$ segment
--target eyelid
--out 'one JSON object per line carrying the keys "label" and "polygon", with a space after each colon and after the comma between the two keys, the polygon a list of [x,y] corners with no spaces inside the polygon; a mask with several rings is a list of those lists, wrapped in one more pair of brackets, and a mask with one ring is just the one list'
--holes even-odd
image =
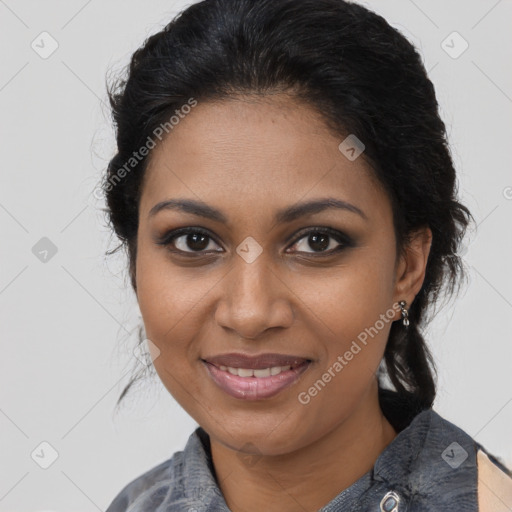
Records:
{"label": "eyelid", "polygon": [[[311,226],[301,230],[287,240],[288,247],[292,247],[305,237],[311,233],[322,233],[332,238],[341,245],[335,248],[325,252],[312,252],[296,251],[302,254],[311,254],[315,257],[328,256],[335,254],[341,249],[353,246],[352,238],[342,232],[327,226]],[[163,236],[155,238],[155,243],[164,246],[170,246],[178,238],[189,234],[198,233],[203,235],[214,241],[217,245],[221,246],[214,235],[207,229],[199,227],[189,226],[165,232]],[[211,255],[212,253],[221,252],[217,250],[211,251],[183,251],[179,249],[169,249],[172,253],[190,255],[195,257],[199,257],[203,255]]]}
{"label": "eyelid", "polygon": [[[182,236],[198,233],[203,235],[214,241],[218,245],[220,246],[219,242],[217,242],[216,237],[208,230],[204,228],[192,226],[186,226],[188,227],[179,228],[169,231],[165,232],[161,237],[156,237],[155,241],[158,245],[167,246],[171,245],[173,241]],[[197,254],[195,255],[208,254],[204,251],[184,251],[177,249],[173,249],[172,252],[183,254]],[[207,253],[210,254],[211,250]],[[216,252],[221,252],[219,251],[213,251]]]}
{"label": "eyelid", "polygon": [[[353,246],[352,240],[349,236],[338,230],[327,226],[323,227],[319,226],[312,226],[302,230],[295,236],[291,245],[292,246],[296,245],[301,240],[311,233],[319,233],[324,234],[335,240],[335,241],[341,245],[328,251],[315,253],[316,252],[305,252],[305,253],[314,255],[315,257],[328,256],[335,254],[344,248]],[[303,254],[303,251],[296,251]]]}

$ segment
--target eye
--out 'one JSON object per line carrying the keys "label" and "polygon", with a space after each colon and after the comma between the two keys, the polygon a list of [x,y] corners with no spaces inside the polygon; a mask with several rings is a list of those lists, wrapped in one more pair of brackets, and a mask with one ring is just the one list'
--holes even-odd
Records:
{"label": "eye", "polygon": [[[209,232],[201,228],[186,227],[164,234],[161,238],[156,240],[156,244],[168,247],[170,251],[179,254],[195,255],[199,256],[203,254],[215,252],[222,252],[222,249],[216,250],[214,246],[220,247]],[[346,235],[334,229],[326,227],[322,228],[313,228],[303,232],[296,240],[291,247],[296,247],[301,252],[318,256],[331,255],[353,245],[352,240]],[[314,249],[311,251],[306,251],[308,247]]]}
{"label": "eye", "polygon": [[211,252],[222,252],[217,250],[212,250],[211,244],[212,242],[217,245],[210,234],[205,230],[198,228],[183,228],[171,232],[164,235],[161,239],[157,241],[157,244],[165,246],[171,246],[169,250],[178,253],[200,254],[206,251]]}
{"label": "eye", "polygon": [[[300,252],[304,252],[312,254],[325,255],[330,255],[336,252],[342,251],[345,247],[352,246],[351,240],[345,235],[339,231],[328,228],[314,228],[302,233],[302,236],[296,240],[292,247],[298,247]],[[311,251],[303,250],[308,248],[308,247],[314,249]]]}

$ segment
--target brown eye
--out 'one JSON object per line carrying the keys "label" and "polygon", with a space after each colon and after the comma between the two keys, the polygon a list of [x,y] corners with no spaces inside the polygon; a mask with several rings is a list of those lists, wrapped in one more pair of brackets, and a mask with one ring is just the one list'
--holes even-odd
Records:
{"label": "brown eye", "polygon": [[[179,236],[174,238],[174,242],[176,247],[180,250],[185,250],[189,248],[193,251],[199,251],[206,250],[209,244],[210,240],[208,236],[201,233],[190,233],[188,234]],[[180,239],[184,239],[180,242]]]}
{"label": "brown eye", "polygon": [[[215,249],[215,246],[220,247],[209,232],[200,228],[182,228],[166,234],[155,243],[168,247],[170,251],[180,254],[200,255],[215,252],[222,252],[223,248]],[[302,233],[302,236],[296,239],[292,247],[295,247],[297,252],[321,256],[324,255],[331,255],[354,245],[351,239],[346,235],[338,231],[331,228],[314,228]]]}
{"label": "brown eye", "polygon": [[206,251],[211,252],[212,250],[217,252],[212,244],[217,245],[209,233],[201,229],[195,228],[184,228],[167,234],[161,239],[156,242],[160,245],[169,247],[171,251],[180,253],[199,254]]}
{"label": "brown eye", "polygon": [[[324,254],[329,255],[344,249],[345,247],[353,245],[350,239],[345,235],[337,231],[330,228],[316,228],[308,231],[301,236],[293,245],[298,251],[313,254],[317,253],[320,255]],[[313,250],[309,251],[308,252],[308,248]]]}

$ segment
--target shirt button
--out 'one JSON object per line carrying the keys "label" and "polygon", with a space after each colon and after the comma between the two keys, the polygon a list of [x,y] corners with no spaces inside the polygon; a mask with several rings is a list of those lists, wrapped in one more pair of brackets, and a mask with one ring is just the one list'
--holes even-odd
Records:
{"label": "shirt button", "polygon": [[382,499],[380,503],[380,508],[381,512],[398,512],[398,505],[400,501],[400,498],[397,493],[393,491],[389,491]]}

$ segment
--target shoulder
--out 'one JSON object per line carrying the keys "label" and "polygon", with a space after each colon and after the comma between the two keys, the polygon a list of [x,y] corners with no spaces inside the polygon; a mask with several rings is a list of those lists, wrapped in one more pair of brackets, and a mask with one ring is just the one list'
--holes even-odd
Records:
{"label": "shoulder", "polygon": [[[486,463],[487,474],[482,473],[482,454],[486,451],[475,439],[462,428],[430,408],[416,415],[413,420],[397,437],[391,444],[386,460],[381,461],[378,468],[382,475],[405,499],[408,503],[411,511],[437,510],[441,512],[451,510],[456,502],[458,512],[490,512],[509,511],[509,508],[498,509],[487,494],[479,497],[479,480],[485,479],[490,488],[494,488],[500,480],[497,474],[506,475],[498,466],[493,456],[489,454]],[[479,499],[489,501],[489,508],[478,508]],[[495,495],[501,494],[495,490]]]}
{"label": "shoulder", "polygon": [[213,510],[226,510],[224,499],[215,479],[211,455],[209,435],[199,426],[190,436],[183,450],[175,452],[171,458],[154,467],[126,485],[107,508],[106,512],[152,512],[156,510],[190,511],[204,508],[205,502]]}
{"label": "shoulder", "polygon": [[479,511],[484,512],[507,512],[512,510],[512,472],[506,470],[496,463],[496,459],[490,454],[480,447],[477,452],[478,478],[478,501]]}
{"label": "shoulder", "polygon": [[[439,500],[439,507],[443,503],[464,503],[468,510],[472,510],[472,502],[479,512],[510,512],[512,508],[512,471],[498,458],[490,453],[467,432],[431,409],[424,413],[429,421],[424,449],[414,468],[419,476],[423,479],[428,472],[429,491],[436,491],[438,495],[442,494],[443,498]],[[467,510],[461,505],[460,510]],[[431,471],[424,470],[430,466]]]}
{"label": "shoulder", "polygon": [[455,503],[460,504],[459,511],[469,512],[475,509],[471,507],[476,503],[476,483],[477,477],[476,444],[473,438],[461,428],[432,409],[427,409],[418,414],[403,433],[409,432],[403,448],[410,453],[403,456],[405,466],[404,484],[414,506],[412,510],[420,509],[428,504],[432,510],[436,509],[442,511],[447,510]]}
{"label": "shoulder", "polygon": [[123,487],[106,510],[106,512],[127,512],[131,510],[137,510],[132,506],[141,501],[150,502],[156,506],[164,499],[170,488],[174,488],[181,469],[183,451],[178,451],[170,458],[147,471],[131,481]]}

